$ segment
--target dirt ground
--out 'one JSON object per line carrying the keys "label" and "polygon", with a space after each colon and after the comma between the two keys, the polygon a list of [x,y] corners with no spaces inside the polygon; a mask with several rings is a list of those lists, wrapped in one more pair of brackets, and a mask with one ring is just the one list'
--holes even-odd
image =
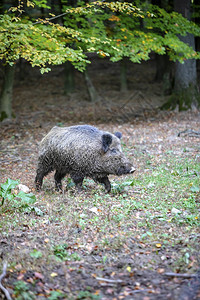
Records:
{"label": "dirt ground", "polygon": [[[175,151],[178,156],[184,146],[192,154],[199,152],[200,138],[188,135],[177,137],[178,133],[187,129],[200,131],[200,112],[181,112],[161,111],[157,108],[168,99],[162,95],[162,84],[154,82],[155,68],[154,62],[147,62],[142,65],[130,64],[128,72],[128,81],[129,91],[121,93],[119,89],[119,64],[112,64],[102,61],[90,66],[89,71],[93,82],[103,100],[94,103],[90,102],[82,73],[76,73],[76,88],[74,92],[67,95],[63,95],[64,79],[64,67],[56,67],[48,74],[41,76],[39,72],[24,66],[24,78],[19,79],[19,70],[16,74],[13,101],[13,112],[15,116],[14,120],[5,121],[0,124],[1,137],[0,154],[0,162],[1,166],[0,183],[5,182],[7,178],[18,179],[35,193],[34,179],[37,162],[38,145],[40,140],[54,125],[89,124],[114,132],[120,130],[123,134],[125,143],[146,153],[152,153],[159,156],[164,155],[164,150]],[[70,234],[61,226],[55,222],[47,224],[39,222],[39,216],[37,225],[31,227],[26,219],[22,224],[16,224],[14,230],[11,225],[6,236],[0,231],[0,259],[1,265],[5,259],[10,262],[8,252],[13,257],[19,256],[19,261],[13,268],[11,263],[7,270],[7,275],[1,282],[10,292],[14,300],[17,296],[13,294],[13,281],[22,280],[31,285],[32,292],[37,295],[37,299],[137,299],[149,300],[158,299],[168,299],[183,300],[200,299],[200,274],[193,278],[190,272],[184,277],[179,277],[167,275],[170,270],[170,255],[166,264],[157,259],[157,252],[147,249],[139,242],[134,234],[120,250],[107,249],[107,255],[111,259],[106,263],[102,262],[105,253],[92,246],[85,251],[73,243],[73,235],[77,236],[80,232],[78,227],[70,227]],[[67,241],[68,246],[67,250],[72,252],[76,247],[81,255],[81,260],[58,262],[49,260],[42,265],[33,266],[31,260],[24,265],[23,258],[27,256],[26,248],[34,244],[36,248],[46,247],[53,235],[56,242]],[[129,150],[128,154],[133,158],[138,173],[144,172],[145,158],[138,161]],[[46,185],[50,197],[54,193],[52,179],[49,175],[49,181]],[[61,291],[70,296],[57,296],[50,298],[50,291]],[[144,262],[157,261],[157,268],[146,267]],[[73,291],[87,291],[78,298]],[[199,267],[196,264],[193,275],[197,273]],[[0,299],[6,299],[3,294],[0,289]],[[41,191],[40,200],[46,194]],[[81,201],[87,200],[85,195]],[[91,245],[95,245],[94,241],[90,241]],[[126,267],[131,265],[131,271]],[[25,297],[16,299],[29,299]]]}

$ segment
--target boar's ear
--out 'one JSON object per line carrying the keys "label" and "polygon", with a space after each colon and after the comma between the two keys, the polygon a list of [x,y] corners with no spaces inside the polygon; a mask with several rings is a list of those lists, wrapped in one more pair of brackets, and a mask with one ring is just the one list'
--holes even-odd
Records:
{"label": "boar's ear", "polygon": [[107,152],[108,150],[108,149],[112,142],[112,136],[109,134],[103,134],[102,137],[102,148],[105,154]]}
{"label": "boar's ear", "polygon": [[115,132],[114,134],[117,138],[121,139],[122,137],[122,133],[120,132]]}

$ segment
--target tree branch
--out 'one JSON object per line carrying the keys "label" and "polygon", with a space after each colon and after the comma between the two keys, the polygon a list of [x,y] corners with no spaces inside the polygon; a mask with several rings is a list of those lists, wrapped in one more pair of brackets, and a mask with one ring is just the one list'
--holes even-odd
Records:
{"label": "tree branch", "polygon": [[0,288],[3,292],[5,295],[7,300],[12,300],[12,299],[7,289],[3,286],[1,282],[4,277],[6,276],[7,262],[4,262],[3,267],[3,271],[1,275],[0,276]]}
{"label": "tree branch", "polygon": [[110,279],[98,277],[96,277],[96,280],[103,281],[109,283],[123,283],[123,281],[119,279]]}
{"label": "tree branch", "polygon": [[64,12],[66,13],[63,13],[59,15],[53,17],[38,21],[32,24],[33,25],[39,24],[43,22],[48,22],[60,17],[64,16],[64,15],[68,14],[68,12]]}
{"label": "tree branch", "polygon": [[187,129],[178,133],[178,137],[180,137],[181,134],[184,134],[184,136],[188,135],[190,137],[196,137],[200,136],[200,131],[196,131],[191,129]]}
{"label": "tree branch", "polygon": [[196,274],[192,274],[182,273],[183,274],[179,273],[169,272],[168,273],[164,273],[165,276],[173,277],[188,278],[195,278],[198,276]]}

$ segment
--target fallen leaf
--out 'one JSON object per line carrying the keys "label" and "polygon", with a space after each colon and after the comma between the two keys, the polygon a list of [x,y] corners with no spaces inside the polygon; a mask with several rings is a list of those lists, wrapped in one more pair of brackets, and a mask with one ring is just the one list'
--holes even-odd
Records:
{"label": "fallen leaf", "polygon": [[44,278],[44,277],[41,273],[37,272],[34,273],[34,274],[36,278],[43,280]]}
{"label": "fallen leaf", "polygon": [[129,266],[126,268],[128,272],[131,272],[131,267]]}
{"label": "fallen leaf", "polygon": [[19,280],[22,280],[24,278],[24,274],[18,274],[20,275],[16,278]]}
{"label": "fallen leaf", "polygon": [[158,268],[160,269],[157,269],[157,272],[160,274],[164,273],[165,271],[166,270],[162,268]]}
{"label": "fallen leaf", "polygon": [[99,215],[98,209],[95,207],[89,209],[90,211],[95,213],[95,214]]}

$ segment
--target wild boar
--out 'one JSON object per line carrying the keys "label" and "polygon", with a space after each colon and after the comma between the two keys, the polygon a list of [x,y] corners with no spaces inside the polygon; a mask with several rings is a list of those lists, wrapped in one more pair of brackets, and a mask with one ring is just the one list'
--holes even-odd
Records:
{"label": "wild boar", "polygon": [[56,190],[62,189],[62,185],[61,180],[69,173],[77,188],[79,192],[81,189],[84,177],[90,177],[95,181],[104,185],[107,192],[110,192],[111,186],[108,176],[109,174],[120,175],[133,173],[135,169],[122,152],[120,138],[121,140],[122,135],[119,131],[114,134],[101,130],[89,125],[76,125],[78,126],[64,127],[53,127],[49,133],[42,139],[39,149],[39,155],[37,171],[35,182],[37,190],[40,190],[44,177],[50,172],[56,170],[54,177]]}

